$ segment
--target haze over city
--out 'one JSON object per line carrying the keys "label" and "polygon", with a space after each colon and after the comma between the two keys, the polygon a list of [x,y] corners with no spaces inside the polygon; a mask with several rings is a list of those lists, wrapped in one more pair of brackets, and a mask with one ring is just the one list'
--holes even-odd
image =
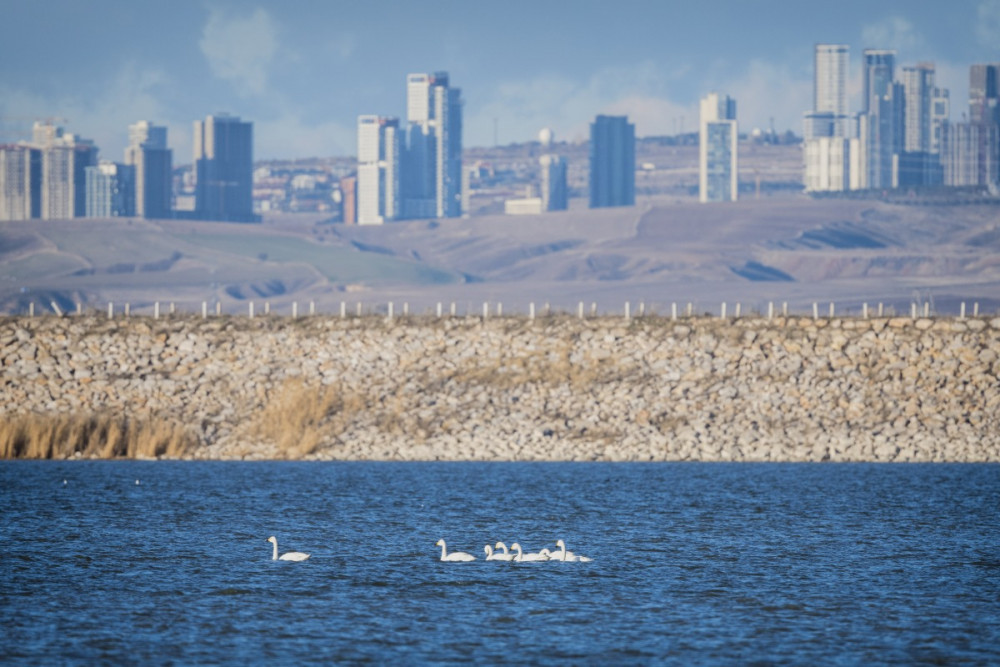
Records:
{"label": "haze over city", "polygon": [[698,98],[719,89],[739,100],[741,132],[759,128],[801,133],[803,112],[811,107],[814,43],[828,41],[851,45],[850,92],[853,109],[860,94],[860,54],[865,47],[897,49],[899,63],[934,61],[939,85],[951,90],[954,120],[959,120],[968,94],[968,64],[996,60],[1000,41],[1000,0],[955,3],[847,1],[803,9],[799,2],[614,3],[580,2],[434,3],[428,7],[405,2],[353,3],[297,2],[143,4],[54,2],[30,3],[2,0],[0,14],[10,30],[0,46],[0,142],[29,138],[32,118],[59,117],[67,129],[92,138],[103,156],[119,156],[128,142],[127,126],[142,117],[167,127],[177,163],[187,162],[193,120],[218,111],[229,111],[255,122],[255,159],[355,154],[357,115],[404,111],[404,82],[407,72],[445,70],[462,86],[464,102],[463,144],[472,147],[532,140],[541,127],[551,127],[560,140],[584,141],[595,113],[629,115],[639,137],[697,131]]}

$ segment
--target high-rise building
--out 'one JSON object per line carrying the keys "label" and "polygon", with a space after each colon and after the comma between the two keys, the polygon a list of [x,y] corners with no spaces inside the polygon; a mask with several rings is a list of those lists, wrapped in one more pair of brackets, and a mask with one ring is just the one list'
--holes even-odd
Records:
{"label": "high-rise building", "polygon": [[402,199],[402,216],[408,218],[431,217],[458,217],[462,211],[462,176],[461,165],[462,143],[462,102],[460,89],[450,87],[447,72],[436,72],[432,74],[420,73],[409,74],[407,78],[407,121],[408,127],[405,158],[403,164]]}
{"label": "high-rise building", "polygon": [[814,103],[813,110],[807,114],[804,139],[827,136],[836,137],[848,136],[849,121],[847,87],[849,56],[849,46],[841,44],[816,44],[814,56]]}
{"label": "high-rise building", "polygon": [[1000,63],[993,63],[989,64],[975,64],[970,67],[969,106],[969,122],[974,123],[1000,124]]}
{"label": "high-rise building", "polygon": [[339,183],[341,194],[342,220],[344,224],[352,225],[357,224],[357,175],[349,175],[340,179]]}
{"label": "high-rise building", "polygon": [[628,122],[627,116],[614,116],[598,115],[590,127],[589,166],[589,196],[590,208],[622,206],[630,206],[635,204],[635,134],[634,124]]}
{"label": "high-rise building", "polygon": [[701,100],[700,111],[699,153],[700,157],[699,180],[699,200],[704,203],[711,202],[736,201],[738,197],[738,126],[736,118],[736,101],[728,96],[722,97],[716,93],[710,93]]}
{"label": "high-rise building", "polygon": [[401,136],[398,119],[363,114],[358,119],[357,224],[380,224],[400,217]]}
{"label": "high-rise building", "polygon": [[868,130],[867,141],[863,147],[866,151],[867,173],[867,188],[890,188],[898,185],[898,159],[903,150],[904,130],[904,87],[894,81],[895,63],[895,51],[889,50],[867,49],[863,53],[863,72],[862,115],[867,116]]}
{"label": "high-rise building", "polygon": [[25,220],[41,217],[41,150],[25,145],[0,145],[0,220]]}
{"label": "high-rise building", "polygon": [[895,182],[899,186],[939,185],[942,181],[942,176],[938,142],[934,136],[940,133],[940,120],[935,112],[944,110],[940,107],[941,91],[934,86],[935,66],[930,63],[921,63],[915,66],[902,68],[900,75],[904,101],[903,149],[897,158]]}
{"label": "high-rise building", "polygon": [[129,144],[125,151],[125,165],[134,166],[135,210],[134,214],[146,218],[169,218],[172,214],[172,152],[167,146],[167,128],[154,125],[148,121],[140,121],[129,126]]}
{"label": "high-rise building", "polygon": [[49,122],[35,122],[33,130],[33,137],[41,155],[40,201],[39,211],[41,219],[65,219],[84,216],[86,212],[86,167],[97,164],[97,150],[92,141],[80,138]]}
{"label": "high-rise building", "polygon": [[103,160],[95,166],[89,166],[85,168],[86,191],[86,217],[121,217],[135,215],[135,197],[136,193],[135,178],[136,168],[132,165],[126,165]]}
{"label": "high-rise building", "polygon": [[248,222],[256,220],[253,210],[252,199],[253,136],[252,122],[242,122],[239,117],[226,115],[210,115],[203,121],[194,121],[194,160],[196,176],[195,201],[195,216],[205,220],[234,221]]}
{"label": "high-rise building", "polygon": [[547,211],[564,210],[568,209],[567,165],[565,159],[558,155],[546,154],[540,157],[539,161],[541,169],[541,190],[542,210]]}

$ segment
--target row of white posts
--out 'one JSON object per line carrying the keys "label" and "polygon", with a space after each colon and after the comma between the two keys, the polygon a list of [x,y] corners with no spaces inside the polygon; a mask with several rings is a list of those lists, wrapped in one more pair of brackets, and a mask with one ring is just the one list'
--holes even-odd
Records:
{"label": "row of white posts", "polygon": [[[626,320],[632,319],[631,302],[624,302],[624,316]],[[392,319],[396,316],[393,302],[387,302],[387,319]],[[209,304],[203,300],[201,307],[201,315],[203,319],[209,317]],[[115,307],[113,302],[109,302],[107,308],[107,319],[113,319],[115,315]],[[678,320],[678,304],[674,301],[671,305],[671,320]],[[577,317],[582,320],[585,316],[585,303],[580,301],[577,310]],[[482,318],[487,319],[490,315],[490,302],[483,302]],[[769,321],[775,317],[775,304],[769,301],[767,315]],[[161,313],[160,302],[155,302],[153,308],[153,319],[159,319]],[[820,319],[820,310],[818,302],[814,302],[812,308],[813,319]],[[65,314],[54,300],[50,305],[57,316],[61,317]],[[720,309],[720,319],[727,319],[727,303],[722,301]],[[340,305],[340,318],[347,318],[347,303],[342,301]],[[528,316],[529,320],[535,320],[535,302],[530,302]],[[640,301],[635,317],[645,316],[645,303]],[[871,316],[868,303],[862,305],[862,318],[867,319]],[[248,317],[255,318],[255,304],[252,300],[248,304]],[[439,301],[436,305],[436,317],[444,317],[443,304]],[[498,302],[495,308],[494,316],[503,317],[503,304]],[[918,315],[918,303],[911,303],[911,318],[916,319]],[[930,303],[924,302],[922,311],[923,317],[930,317]],[[309,301],[308,314],[313,317],[316,313],[316,305],[314,301]],[[299,318],[298,302],[292,302],[292,318]],[[589,313],[591,317],[597,317],[597,303],[590,303]],[[687,302],[685,315],[689,318],[693,316],[693,303]],[[736,302],[733,317],[737,319],[741,317],[741,304]],[[216,302],[214,312],[217,317],[222,315],[222,302]],[[959,318],[966,318],[966,303],[961,301]],[[788,317],[788,305],[785,301],[781,306],[781,317]],[[451,301],[449,315],[454,318],[457,313],[456,303]],[[884,317],[884,305],[880,302],[877,307],[877,317]],[[363,304],[358,302],[356,308],[356,316],[360,318],[363,314]],[[127,319],[131,314],[130,303],[124,303],[124,315]],[[829,318],[835,317],[835,304],[830,302],[828,314]],[[979,302],[974,302],[972,317],[979,317]],[[404,301],[402,309],[402,316],[409,316],[409,306]],[[29,317],[35,317],[35,305],[32,301],[29,305]],[[270,315],[270,303],[264,302],[263,315]],[[175,304],[171,302],[168,307],[169,314],[174,315],[176,311]],[[543,307],[546,315],[552,312],[550,306],[547,302]],[[82,314],[82,305],[78,303],[76,307],[77,316]]]}

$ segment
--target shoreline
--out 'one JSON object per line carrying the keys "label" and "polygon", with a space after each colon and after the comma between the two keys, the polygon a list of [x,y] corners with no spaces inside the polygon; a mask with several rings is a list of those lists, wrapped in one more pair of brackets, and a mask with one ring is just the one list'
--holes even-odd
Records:
{"label": "shoreline", "polygon": [[998,462],[1000,449],[1000,318],[715,318],[611,317],[579,318],[562,315],[529,320],[523,317],[369,317],[104,319],[98,316],[0,319],[0,402],[18,407],[0,415],[0,456],[7,458],[110,458],[219,460],[498,461]]}

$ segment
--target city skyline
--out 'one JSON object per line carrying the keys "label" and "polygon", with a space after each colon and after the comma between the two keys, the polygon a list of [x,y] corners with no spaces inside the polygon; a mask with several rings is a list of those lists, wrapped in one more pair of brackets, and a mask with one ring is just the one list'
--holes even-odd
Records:
{"label": "city skyline", "polygon": [[[17,28],[0,48],[0,141],[11,141],[28,117],[66,117],[65,127],[93,138],[105,157],[119,154],[129,143],[125,127],[143,117],[168,128],[177,163],[184,163],[191,140],[190,118],[225,109],[254,119],[259,159],[356,154],[356,116],[375,111],[399,112],[406,105],[401,84],[408,71],[448,70],[462,85],[465,100],[464,145],[482,146],[532,140],[542,127],[553,127],[559,140],[584,141],[594,114],[629,115],[639,137],[697,131],[698,100],[712,90],[726,90],[741,102],[741,129],[769,128],[801,134],[801,110],[812,108],[813,45],[825,41],[850,45],[849,107],[860,108],[860,56],[865,48],[895,49],[899,66],[935,61],[938,86],[951,89],[953,101],[967,98],[969,64],[995,61],[1000,35],[1000,0],[983,0],[949,7],[929,2],[838,3],[836,8],[817,7],[804,17],[793,2],[702,3],[697,7],[664,7],[629,1],[608,7],[595,2],[530,4],[515,2],[500,12],[489,6],[440,1],[423,14],[407,3],[385,2],[378,12],[362,5],[298,2],[285,11],[273,1],[246,5],[226,1],[170,7],[92,3],[85,7],[69,2],[37,4],[0,0],[0,17]],[[144,27],[155,23],[155,36]]]}

